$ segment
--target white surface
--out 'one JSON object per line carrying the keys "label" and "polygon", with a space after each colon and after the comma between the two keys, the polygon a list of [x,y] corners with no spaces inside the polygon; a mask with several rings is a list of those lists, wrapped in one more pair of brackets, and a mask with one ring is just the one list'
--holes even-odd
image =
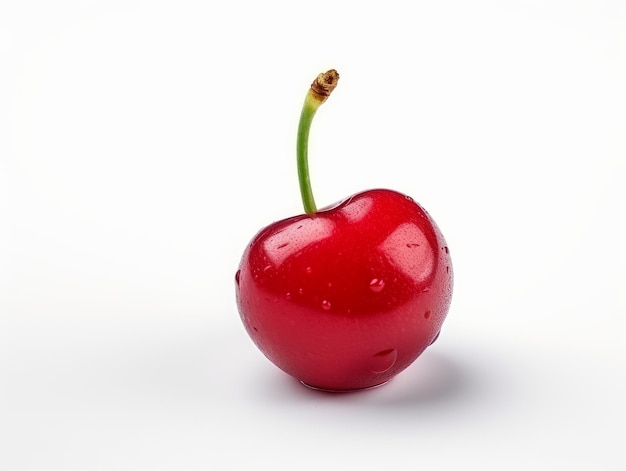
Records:
{"label": "white surface", "polygon": [[[626,8],[623,1],[492,1],[327,3],[317,10],[307,2],[13,2],[0,5],[0,469],[245,469],[624,470],[626,286]],[[385,387],[359,394],[329,395],[309,391],[274,368],[254,347],[241,326],[234,302],[234,273],[245,244],[262,225],[301,212],[295,172],[295,128],[306,88],[317,73],[333,66],[343,75],[333,98],[320,110],[312,131],[311,164],[317,201],[321,207],[367,187],[390,187],[412,195],[430,211],[446,235],[455,262],[456,292],[442,336],[414,365]]]}

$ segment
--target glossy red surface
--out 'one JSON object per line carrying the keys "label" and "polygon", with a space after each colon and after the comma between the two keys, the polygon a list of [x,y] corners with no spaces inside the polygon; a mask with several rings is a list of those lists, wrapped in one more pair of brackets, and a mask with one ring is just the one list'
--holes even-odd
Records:
{"label": "glossy red surface", "polygon": [[451,302],[453,279],[449,250],[441,233],[427,213],[409,197],[391,190],[370,190],[353,196],[335,206],[312,215],[301,215],[274,223],[260,231],[245,250],[236,277],[237,304],[245,328],[259,349],[276,365],[287,373],[313,387],[332,390],[349,390],[365,388],[383,383],[409,366],[437,337]]}

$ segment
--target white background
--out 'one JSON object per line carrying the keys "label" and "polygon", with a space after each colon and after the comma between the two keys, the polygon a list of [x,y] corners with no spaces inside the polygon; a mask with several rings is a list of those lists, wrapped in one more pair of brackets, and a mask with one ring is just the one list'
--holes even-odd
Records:
{"label": "white background", "polygon": [[[626,4],[621,0],[557,1],[285,2],[95,1],[3,1],[0,5],[0,469],[246,469],[625,470],[626,324]],[[235,309],[233,277],[244,247],[257,230],[273,221],[301,213],[294,156],[296,122],[306,89],[316,74],[333,66],[342,74],[338,89],[319,112],[312,129],[311,157],[312,181],[319,207],[370,187],[388,187],[410,194],[432,214],[447,238],[455,266],[455,296],[441,338],[416,363],[383,388],[355,394],[331,395],[309,391],[271,365],[248,339]]]}

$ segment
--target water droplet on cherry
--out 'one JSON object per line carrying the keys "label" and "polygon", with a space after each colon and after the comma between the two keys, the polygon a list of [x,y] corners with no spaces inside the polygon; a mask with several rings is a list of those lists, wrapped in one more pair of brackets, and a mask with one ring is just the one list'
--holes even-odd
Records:
{"label": "water droplet on cherry", "polygon": [[398,354],[396,349],[388,349],[377,353],[370,358],[369,365],[369,370],[373,373],[382,373],[388,371],[396,363]]}
{"label": "water droplet on cherry", "polygon": [[424,314],[424,318],[427,319],[429,319],[430,315],[431,315],[431,311],[429,310],[427,310]]}
{"label": "water droplet on cherry", "polygon": [[309,266],[305,268],[305,272],[308,274],[311,274],[312,272],[312,267]]}
{"label": "water droplet on cherry", "polygon": [[289,300],[291,299],[291,295],[292,296],[290,292],[287,292],[285,295],[286,299]]}
{"label": "water droplet on cherry", "polygon": [[380,293],[383,289],[385,287],[385,283],[383,279],[375,278],[370,281],[369,287],[372,292],[376,293]]}
{"label": "water droplet on cherry", "polygon": [[438,339],[440,335],[440,330],[435,336],[432,341],[431,341],[429,345],[431,345]]}
{"label": "water droplet on cherry", "polygon": [[449,252],[449,250],[447,246],[444,246],[443,249],[447,255]]}
{"label": "water droplet on cherry", "polygon": [[299,294],[303,294],[303,288],[299,288],[298,291]]}
{"label": "water droplet on cherry", "polygon": [[425,293],[430,291],[430,288],[428,287],[426,287],[422,289],[422,292]]}
{"label": "water droplet on cherry", "polygon": [[323,300],[321,304],[322,308],[323,309],[327,311],[331,309],[331,303],[329,301],[325,300]]}
{"label": "water droplet on cherry", "polygon": [[264,267],[263,272],[267,273],[269,271],[273,268],[272,267],[271,265],[268,265]]}
{"label": "water droplet on cherry", "polygon": [[237,285],[239,285],[240,281],[241,270],[237,270],[236,274],[235,275],[235,280]]}

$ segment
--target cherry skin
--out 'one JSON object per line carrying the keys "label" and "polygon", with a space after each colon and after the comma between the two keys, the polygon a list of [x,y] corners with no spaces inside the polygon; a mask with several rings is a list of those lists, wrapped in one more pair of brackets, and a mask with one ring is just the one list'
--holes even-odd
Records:
{"label": "cherry skin", "polygon": [[425,210],[409,197],[391,190],[377,189],[359,193],[329,208],[293,217],[274,223],[257,233],[245,250],[236,275],[236,301],[243,324],[255,344],[276,366],[311,387],[337,391],[362,389],[382,384],[406,368],[437,338],[451,301],[453,281],[452,266],[447,245],[438,227]]}

